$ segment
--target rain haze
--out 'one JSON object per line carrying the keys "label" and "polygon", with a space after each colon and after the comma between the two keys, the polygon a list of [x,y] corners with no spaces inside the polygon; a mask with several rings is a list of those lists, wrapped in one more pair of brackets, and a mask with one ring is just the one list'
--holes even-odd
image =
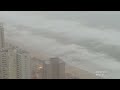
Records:
{"label": "rain haze", "polygon": [[120,50],[120,12],[107,12],[103,11],[99,12],[95,11],[94,12],[90,11],[89,12],[85,11],[84,12],[80,11],[0,11],[0,21],[5,23],[5,32],[6,40],[13,43],[21,46],[29,50],[33,54],[41,58],[44,58],[53,56],[57,56],[61,58],[67,63],[71,65],[87,71],[91,73],[95,73],[97,71],[104,71],[109,72],[105,76],[105,78],[120,78],[120,54],[119,56]]}

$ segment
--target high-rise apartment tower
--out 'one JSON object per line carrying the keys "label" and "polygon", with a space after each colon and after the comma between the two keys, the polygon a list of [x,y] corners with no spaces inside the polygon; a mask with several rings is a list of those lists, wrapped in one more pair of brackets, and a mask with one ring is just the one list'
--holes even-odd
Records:
{"label": "high-rise apartment tower", "polygon": [[2,23],[0,23],[0,48],[4,48],[5,43],[4,42],[4,28]]}

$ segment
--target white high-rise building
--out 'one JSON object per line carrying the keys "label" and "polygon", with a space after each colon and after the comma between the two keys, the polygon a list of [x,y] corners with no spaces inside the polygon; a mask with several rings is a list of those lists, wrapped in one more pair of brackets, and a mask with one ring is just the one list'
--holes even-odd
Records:
{"label": "white high-rise building", "polygon": [[3,48],[3,49],[0,50],[0,79],[9,79],[9,67],[8,54],[8,50]]}
{"label": "white high-rise building", "polygon": [[5,43],[4,42],[4,30],[3,25],[4,24],[0,23],[0,48],[4,48]]}
{"label": "white high-rise building", "polygon": [[9,77],[9,67],[8,54],[8,49],[4,48],[5,43],[4,42],[4,30],[3,25],[4,24],[0,23],[0,79],[8,79]]}
{"label": "white high-rise building", "polygon": [[8,48],[10,49],[6,48],[2,48],[0,51],[0,78],[3,79],[16,79],[17,78],[16,75],[16,71],[17,73],[16,68],[16,58],[15,54],[16,56],[16,51],[14,49]]}
{"label": "white high-rise building", "polygon": [[9,65],[8,63],[9,67],[9,79],[17,79],[17,70],[16,57],[16,49],[14,48],[9,48],[8,51],[8,59]]}
{"label": "white high-rise building", "polygon": [[18,49],[17,47],[13,47],[12,45],[7,45],[7,47],[5,47],[4,38],[4,31],[3,24],[0,23],[0,79],[30,79],[31,77],[31,72],[30,61],[30,57],[28,53],[26,51]]}
{"label": "white high-rise building", "polygon": [[17,64],[16,62],[17,68],[17,78],[20,79],[31,79],[31,62],[30,64],[31,60],[30,57],[28,53],[29,52],[27,52],[23,50],[18,49],[17,52],[16,60]]}
{"label": "white high-rise building", "polygon": [[4,34],[4,30],[3,25],[4,24],[0,23],[0,78],[3,79],[16,79],[16,56],[15,58],[16,53],[14,49],[10,47],[5,47]]}

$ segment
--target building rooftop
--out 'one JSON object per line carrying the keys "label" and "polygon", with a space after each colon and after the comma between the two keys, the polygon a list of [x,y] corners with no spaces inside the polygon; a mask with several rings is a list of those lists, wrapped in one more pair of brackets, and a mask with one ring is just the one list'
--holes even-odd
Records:
{"label": "building rooftop", "polygon": [[49,61],[53,61],[53,60],[60,63],[65,63],[63,60],[58,57],[53,57],[49,59],[51,60]]}

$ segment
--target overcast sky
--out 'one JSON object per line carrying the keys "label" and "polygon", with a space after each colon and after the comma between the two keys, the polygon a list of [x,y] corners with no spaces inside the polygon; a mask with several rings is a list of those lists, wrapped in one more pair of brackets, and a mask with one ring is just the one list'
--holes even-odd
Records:
{"label": "overcast sky", "polygon": [[[67,62],[71,64],[80,68],[85,69],[89,71],[94,73],[97,70],[105,70],[109,71],[110,77],[115,77],[120,78],[120,73],[117,71],[120,71],[120,63],[119,61],[120,57],[119,53],[120,53],[120,22],[120,12],[100,12],[93,11],[95,12],[79,11],[70,11],[72,12],[64,11],[65,12],[59,11],[49,11],[30,12],[26,11],[22,12],[18,11],[14,12],[15,11],[3,12],[1,10],[0,15],[0,20],[3,22],[7,23],[6,30],[6,38],[7,38],[12,41],[16,42],[29,48],[37,52],[37,54],[41,53],[45,53],[46,55],[53,56],[58,56],[62,58]],[[28,26],[30,28],[20,28],[20,25]]]}
{"label": "overcast sky", "polygon": [[[0,13],[2,17],[7,17],[6,19],[8,19],[12,21],[20,21],[23,22],[22,19],[23,19],[27,20],[24,22],[29,23],[27,22],[31,23],[35,23],[36,21],[36,24],[39,20],[41,23],[41,19],[42,21],[45,17],[45,19],[62,20],[70,20],[80,22],[86,24],[88,24],[90,26],[97,27],[95,26],[102,27],[100,26],[115,28],[120,28],[120,12],[110,11],[112,12],[102,11],[78,11],[80,12],[76,11],[71,12],[69,11],[44,11],[38,12],[32,11],[30,12],[26,11],[18,12],[20,11],[12,12],[14,11],[10,12],[4,12],[6,11],[2,12],[2,10]],[[29,19],[31,18],[32,21],[33,19],[34,18],[34,22],[29,22],[28,18]],[[8,18],[7,16],[11,17],[12,18]],[[33,17],[34,15],[35,17]],[[19,17],[20,16],[22,17]],[[13,19],[14,17],[14,20]],[[36,20],[37,18],[37,21]]]}

